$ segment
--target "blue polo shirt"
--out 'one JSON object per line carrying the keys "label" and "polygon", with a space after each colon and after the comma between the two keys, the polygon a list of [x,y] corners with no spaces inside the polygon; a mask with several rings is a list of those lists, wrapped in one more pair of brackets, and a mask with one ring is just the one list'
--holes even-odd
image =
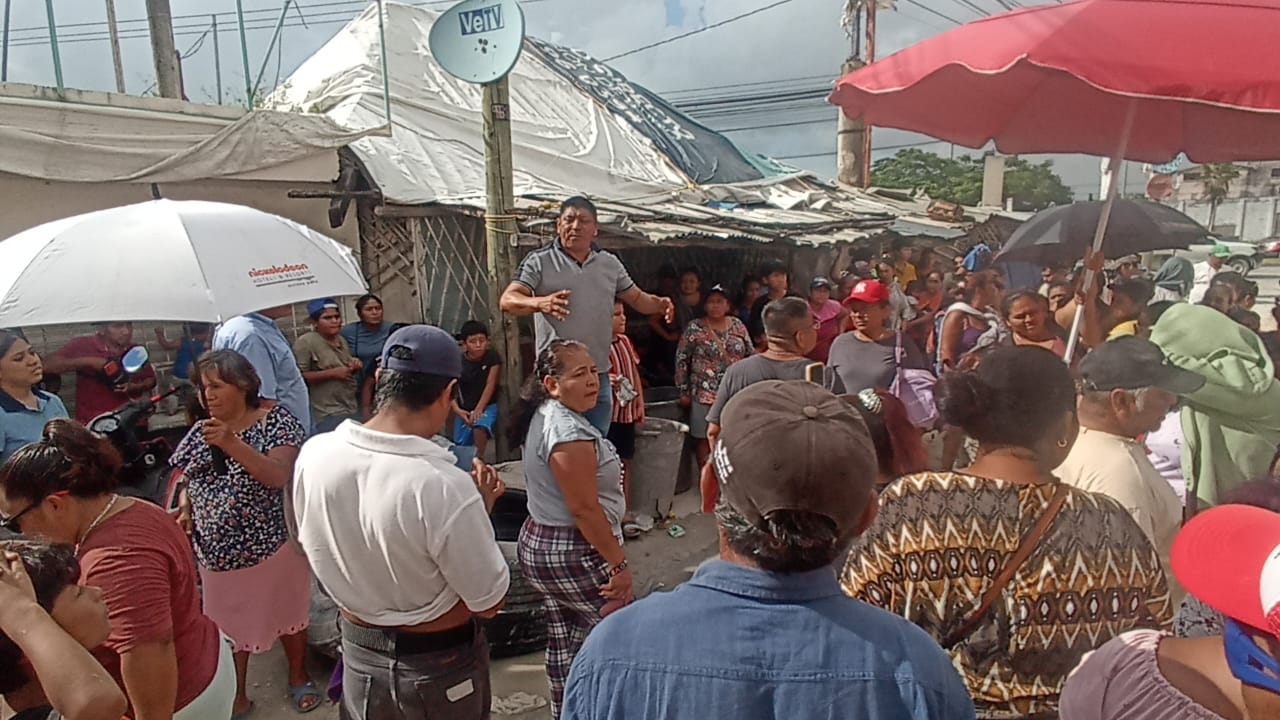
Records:
{"label": "blue polo shirt", "polygon": [[69,417],[64,404],[58,396],[36,389],[37,406],[34,410],[26,406],[5,392],[0,391],[0,463],[8,459],[12,454],[25,445],[39,440],[42,436],[45,425],[52,419]]}
{"label": "blue polo shirt", "polygon": [[309,434],[312,426],[309,393],[290,344],[274,321],[258,312],[232,318],[224,323],[216,330],[212,346],[213,350],[233,350],[244,356],[255,369],[261,380],[260,398],[276,401],[300,421]]}
{"label": "blue polo shirt", "polygon": [[848,718],[908,720],[972,720],[975,710],[964,683],[945,652],[924,631],[900,617],[843,595],[833,567],[786,576],[714,560],[704,563],[688,582],[669,593],[656,593],[607,617],[591,631],[571,667],[561,715],[563,720],[655,720],[669,718],[733,718],[737,720],[834,720]]}

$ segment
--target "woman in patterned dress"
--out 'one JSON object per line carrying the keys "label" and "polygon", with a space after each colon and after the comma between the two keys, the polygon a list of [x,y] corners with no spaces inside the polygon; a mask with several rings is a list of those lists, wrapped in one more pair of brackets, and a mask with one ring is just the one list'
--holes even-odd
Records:
{"label": "woman in patterned dress", "polygon": [[[990,351],[974,371],[948,373],[938,384],[938,404],[946,421],[960,427],[979,442],[978,458],[965,472],[920,473],[900,478],[883,491],[879,518],[851,553],[841,581],[848,594],[908,618],[940,641],[964,676],[980,718],[1054,718],[1063,682],[1084,655],[1117,635],[1138,628],[1168,629],[1173,614],[1158,554],[1125,509],[1113,499],[1063,486],[1050,472],[1066,458],[1077,436],[1074,383],[1066,365],[1050,351],[1033,347],[1001,347]],[[1064,496],[1059,513],[985,613],[974,613],[980,602],[1054,498]]]}
{"label": "woman in patterned dress", "polygon": [[753,351],[748,329],[739,319],[731,315],[731,304],[723,287],[717,284],[707,292],[704,317],[692,320],[686,328],[677,348],[675,382],[680,391],[680,405],[690,408],[690,436],[697,440],[697,459],[699,467],[705,464],[710,452],[707,436],[707,415],[725,373],[730,365],[751,355]]}
{"label": "woman in patterned dress", "polygon": [[294,463],[306,435],[301,423],[282,406],[265,407],[259,398],[260,379],[246,358],[235,351],[214,351],[199,358],[192,378],[211,417],[196,424],[175,450],[170,463],[183,472],[180,520],[192,535],[202,581],[205,612],[234,643],[237,689],[233,718],[245,716],[252,707],[245,683],[249,655],[268,652],[280,638],[289,664],[289,692],[295,711],[308,712],[319,706],[322,696],[306,674],[305,661],[311,578],[306,558],[291,544],[285,518],[283,490],[292,476]]}

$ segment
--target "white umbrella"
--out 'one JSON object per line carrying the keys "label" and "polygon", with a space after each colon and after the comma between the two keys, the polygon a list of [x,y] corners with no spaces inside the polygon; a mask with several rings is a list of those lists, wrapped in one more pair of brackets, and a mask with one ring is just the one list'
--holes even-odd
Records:
{"label": "white umbrella", "polygon": [[352,251],[334,240],[288,219],[238,205],[199,201],[175,201],[162,199],[60,219],[28,230],[0,242],[0,327],[137,320],[218,322],[240,314],[317,298],[365,293],[367,287]]}

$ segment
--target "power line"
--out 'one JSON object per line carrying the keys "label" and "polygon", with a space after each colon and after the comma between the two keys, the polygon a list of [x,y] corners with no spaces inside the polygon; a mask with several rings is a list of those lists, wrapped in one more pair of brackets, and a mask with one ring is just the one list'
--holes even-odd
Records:
{"label": "power line", "polygon": [[[872,152],[903,149],[933,145],[938,144],[948,144],[944,141],[935,140],[882,146],[871,148]],[[834,156],[838,154],[836,150],[824,152],[781,156],[771,156],[777,160],[802,159]]]}
{"label": "power line", "polygon": [[779,84],[791,84],[816,80],[830,79],[831,74],[821,74],[797,78],[782,78],[771,80],[743,82],[719,85],[708,87],[674,89],[670,90],[655,90],[654,92],[664,97],[668,97],[683,93],[701,93],[711,90],[759,86]]}
{"label": "power line", "polygon": [[827,123],[835,123],[838,119],[834,116],[825,118],[809,120],[747,126],[714,129],[719,133],[725,133],[749,131],[756,130],[803,126]]}
{"label": "power line", "polygon": [[601,60],[606,63],[698,34],[711,30],[792,2],[794,0],[779,0],[772,4],[690,31],[633,49]]}
{"label": "power line", "polygon": [[[301,5],[295,3],[295,8],[311,10],[317,8],[340,6],[352,6],[336,10],[329,10],[294,20],[285,21],[283,28],[308,28],[312,25],[327,25],[351,22],[357,11],[361,11],[371,4],[362,0],[347,0],[343,2],[314,3]],[[202,19],[206,22],[174,25],[174,37],[193,36],[202,33],[211,15],[229,15],[234,16],[234,12],[219,12],[174,17]],[[58,44],[81,42],[107,41],[110,37],[106,30],[59,33]],[[47,26],[36,26],[22,29],[38,33],[10,41],[10,47],[43,46],[48,44]],[[246,19],[245,32],[275,28],[276,19],[269,17]],[[122,40],[149,38],[149,27],[123,28],[119,35]],[[64,24],[59,24],[58,28],[71,27],[106,27],[104,21]],[[412,4],[419,7],[452,4],[457,0],[426,0]],[[244,14],[257,13],[278,14],[276,9],[263,10],[247,10]],[[544,3],[552,0],[522,0],[522,6]],[[235,31],[236,23],[230,22],[220,32]],[[119,22],[146,23],[146,19],[135,18]]]}
{"label": "power line", "polygon": [[956,25],[963,25],[964,23],[940,11],[928,6],[917,0],[906,0],[906,2],[952,23]]}
{"label": "power line", "polygon": [[981,17],[990,17],[991,13],[975,3],[971,0],[954,0],[958,4],[969,9]]}

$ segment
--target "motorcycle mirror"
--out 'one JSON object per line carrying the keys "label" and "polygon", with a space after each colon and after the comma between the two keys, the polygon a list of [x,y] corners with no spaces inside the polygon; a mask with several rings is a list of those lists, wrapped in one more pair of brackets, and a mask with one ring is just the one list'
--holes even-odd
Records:
{"label": "motorcycle mirror", "polygon": [[132,374],[138,372],[146,365],[149,359],[149,354],[145,347],[140,345],[132,347],[122,358],[121,365],[125,373]]}

